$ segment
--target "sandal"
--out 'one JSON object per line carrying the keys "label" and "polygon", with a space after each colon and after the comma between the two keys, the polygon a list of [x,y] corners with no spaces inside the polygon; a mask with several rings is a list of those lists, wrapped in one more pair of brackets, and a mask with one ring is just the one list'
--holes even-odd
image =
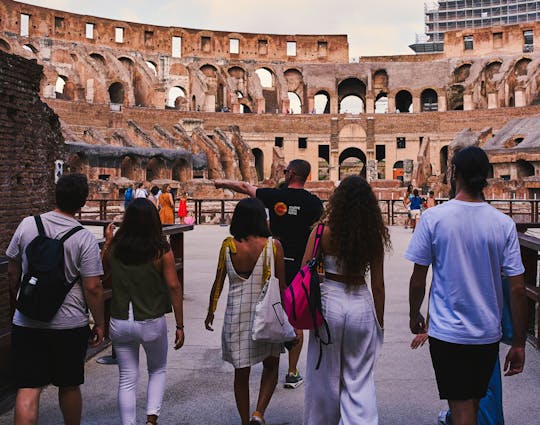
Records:
{"label": "sandal", "polygon": [[262,413],[258,412],[260,411],[254,411],[250,418],[249,425],[265,425],[266,423],[263,417]]}

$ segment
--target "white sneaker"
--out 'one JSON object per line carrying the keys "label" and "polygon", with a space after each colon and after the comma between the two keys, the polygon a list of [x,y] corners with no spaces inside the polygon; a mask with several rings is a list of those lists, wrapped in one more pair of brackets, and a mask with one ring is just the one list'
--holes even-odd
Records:
{"label": "white sneaker", "polygon": [[438,419],[438,425],[452,425],[452,423],[450,417],[450,411],[448,410],[442,410],[439,412]]}

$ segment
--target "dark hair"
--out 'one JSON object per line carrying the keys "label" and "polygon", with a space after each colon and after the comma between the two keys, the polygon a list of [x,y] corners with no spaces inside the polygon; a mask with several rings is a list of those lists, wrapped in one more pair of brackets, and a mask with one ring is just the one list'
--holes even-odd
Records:
{"label": "dark hair", "polygon": [[470,146],[465,148],[464,148],[455,153],[452,159],[452,164],[454,168],[454,173],[460,176],[467,192],[474,194],[481,193],[487,185],[487,178],[490,168],[489,160],[486,154],[481,148],[474,146]]}
{"label": "dark hair", "polygon": [[365,273],[369,268],[370,263],[383,254],[384,249],[391,247],[389,232],[383,221],[382,214],[377,200],[368,182],[362,176],[347,176],[334,191],[328,202],[324,216],[324,219],[331,231],[331,246],[337,257],[338,264],[345,274],[357,275]]}
{"label": "dark hair", "polygon": [[430,195],[434,195],[434,191],[431,190],[427,193]]}
{"label": "dark hair", "polygon": [[142,264],[159,258],[164,254],[169,251],[170,247],[162,231],[162,225],[157,210],[152,202],[144,198],[135,198],[128,206],[125,212],[123,221],[119,229],[116,233],[111,243],[111,247],[114,256],[127,265]]}
{"label": "dark hair", "polygon": [[235,208],[231,222],[230,228],[230,232],[233,237],[240,241],[250,236],[255,236],[266,237],[270,236],[267,221],[267,217],[264,205],[258,198],[245,198],[238,202]]}
{"label": "dark hair", "polygon": [[73,173],[75,174],[64,174],[57,182],[55,191],[56,205],[61,211],[71,214],[74,214],[85,205],[89,192],[88,182],[85,175]]}
{"label": "dark hair", "polygon": [[150,191],[152,195],[156,196],[159,192],[159,188],[157,186],[153,186]]}
{"label": "dark hair", "polygon": [[413,195],[416,196],[420,195],[419,194],[419,193],[418,189],[414,189],[413,191]]}
{"label": "dark hair", "polygon": [[311,171],[310,163],[304,160],[299,159],[295,159],[290,161],[287,168],[294,171],[294,173],[298,178],[300,180],[304,182],[306,181]]}
{"label": "dark hair", "polygon": [[410,183],[407,187],[407,193],[411,193],[413,189],[413,185],[411,184]]}

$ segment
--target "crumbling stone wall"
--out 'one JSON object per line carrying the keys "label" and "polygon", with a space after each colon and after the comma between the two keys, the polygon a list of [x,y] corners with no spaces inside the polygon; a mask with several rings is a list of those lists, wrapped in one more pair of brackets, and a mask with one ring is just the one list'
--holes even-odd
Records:
{"label": "crumbling stone wall", "polygon": [[[39,88],[43,68],[35,62],[0,52],[0,189],[3,201],[0,206],[0,257],[4,254],[11,237],[21,219],[28,215],[40,213],[51,209],[54,205],[54,161],[64,156],[63,139],[57,115],[39,99]],[[4,375],[7,369],[6,362],[8,351],[10,315],[6,272],[1,272],[0,280],[0,395],[6,382]]]}

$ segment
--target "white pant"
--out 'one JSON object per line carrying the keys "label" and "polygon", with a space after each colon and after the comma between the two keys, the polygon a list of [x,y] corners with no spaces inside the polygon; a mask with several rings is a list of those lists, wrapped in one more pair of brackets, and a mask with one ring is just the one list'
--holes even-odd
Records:
{"label": "white pant", "polygon": [[142,345],[147,357],[147,367],[149,375],[147,393],[147,415],[159,415],[165,389],[166,381],[167,347],[167,331],[166,320],[164,316],[160,318],[142,321],[111,319],[110,326],[110,334],[119,365],[119,376],[118,403],[121,419],[123,425],[136,425],[136,391],[139,368],[139,346]]}
{"label": "white pant", "polygon": [[[373,300],[370,292],[366,285],[348,287],[343,283],[326,280],[321,284],[321,292],[323,312],[329,326],[332,341],[331,345],[323,346],[322,360],[319,369],[315,370],[319,354],[319,341],[314,338],[314,331],[310,331],[307,359],[303,425],[378,425],[378,417],[373,370],[377,355],[382,345],[383,333],[376,319]],[[321,329],[323,340],[326,340],[326,333]]]}

